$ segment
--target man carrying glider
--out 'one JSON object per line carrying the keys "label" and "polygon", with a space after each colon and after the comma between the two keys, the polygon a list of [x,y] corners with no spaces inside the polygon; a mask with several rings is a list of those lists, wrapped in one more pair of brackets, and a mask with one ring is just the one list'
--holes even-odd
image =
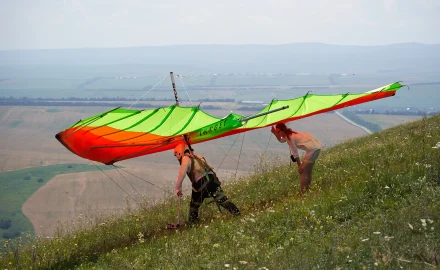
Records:
{"label": "man carrying glider", "polygon": [[[272,125],[271,131],[281,143],[287,142],[289,146],[291,152],[291,156],[292,161],[297,163],[298,167],[298,171],[300,174],[300,195],[304,194],[308,190],[312,180],[312,170],[315,162],[321,152],[322,144],[310,134],[297,132],[289,128],[283,123],[278,123],[275,128]],[[306,152],[305,156],[301,163],[298,152],[298,148]]]}
{"label": "man carrying glider", "polygon": [[229,201],[220,185],[221,184],[211,166],[208,165],[204,157],[193,154],[186,143],[182,143],[176,146],[174,150],[174,155],[178,160],[181,165],[175,186],[175,192],[177,196],[182,196],[182,182],[187,174],[192,184],[192,191],[188,221],[191,224],[198,220],[198,211],[205,198],[212,197],[218,206],[221,206],[227,210],[232,214],[236,216],[240,215],[240,212],[236,205]]}

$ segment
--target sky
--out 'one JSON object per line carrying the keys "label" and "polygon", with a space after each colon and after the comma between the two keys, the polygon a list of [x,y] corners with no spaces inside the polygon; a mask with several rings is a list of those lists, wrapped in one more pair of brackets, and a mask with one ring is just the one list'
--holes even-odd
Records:
{"label": "sky", "polygon": [[438,31],[440,20],[438,13],[440,9],[440,0],[269,0],[154,0],[0,0],[0,50],[31,49],[90,48],[103,48],[192,44],[278,44],[310,42],[345,45],[383,45],[397,43],[414,42],[428,44],[440,44],[440,35]]}

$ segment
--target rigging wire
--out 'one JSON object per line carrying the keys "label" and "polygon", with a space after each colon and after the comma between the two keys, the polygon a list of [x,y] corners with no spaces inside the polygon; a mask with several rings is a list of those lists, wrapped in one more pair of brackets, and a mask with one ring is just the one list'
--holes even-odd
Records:
{"label": "rigging wire", "polygon": [[227,157],[230,151],[235,144],[240,135],[241,134],[238,134],[233,143],[227,152],[220,164],[217,168],[217,172],[219,170],[226,157]]}
{"label": "rigging wire", "polygon": [[105,175],[114,183],[125,193],[134,201],[140,206],[142,207],[142,206],[139,201],[134,198],[126,191],[114,180],[99,167],[95,162],[91,161],[101,172]]}
{"label": "rigging wire", "polygon": [[193,107],[194,105],[188,92],[186,88],[185,87],[184,83],[180,75],[177,75],[177,76],[181,82],[182,85],[192,105]]}
{"label": "rigging wire", "polygon": [[[186,81],[187,81],[196,87],[195,89],[200,91],[204,93],[205,95],[206,93],[206,91],[201,90],[201,86],[197,84],[186,78],[185,77]],[[225,109],[231,112],[232,113],[234,112],[229,108],[228,108],[217,101],[213,100],[215,103],[216,101],[218,105],[224,109]],[[222,98],[226,98],[224,97],[222,97],[217,94],[210,94],[213,95],[218,96]]]}
{"label": "rigging wire", "polygon": [[166,76],[161,80],[157,83],[143,95],[131,105],[128,107],[130,108],[138,102],[151,91],[158,85],[160,84],[162,85],[164,81],[168,76],[168,75]]}
{"label": "rigging wire", "polygon": [[266,152],[270,143],[271,139],[273,134],[271,133],[267,144],[265,149],[263,153],[264,156]]}
{"label": "rigging wire", "polygon": [[239,156],[236,169],[235,176],[234,176],[235,178],[238,170],[238,168],[241,156],[243,144],[245,138],[245,134],[246,134],[244,131],[242,141],[240,149]]}
{"label": "rigging wire", "polygon": [[141,194],[128,180],[118,169],[118,167],[114,165],[110,165],[113,166],[118,172],[125,180],[134,190],[140,197],[141,195]]}
{"label": "rigging wire", "polygon": [[160,187],[151,182],[144,179],[121,168],[117,168],[120,170],[124,171],[124,172],[129,174],[149,184],[159,189],[160,189],[165,192],[172,194],[171,192]]}

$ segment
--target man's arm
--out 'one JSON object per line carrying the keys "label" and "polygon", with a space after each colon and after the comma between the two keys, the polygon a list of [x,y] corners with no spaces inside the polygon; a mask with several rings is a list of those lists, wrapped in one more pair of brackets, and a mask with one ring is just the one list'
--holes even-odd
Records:
{"label": "man's arm", "polygon": [[187,172],[191,170],[191,160],[189,157],[185,156],[182,158],[182,162],[180,167],[179,172],[175,185],[175,192],[177,196],[182,196],[182,183],[187,173]]}

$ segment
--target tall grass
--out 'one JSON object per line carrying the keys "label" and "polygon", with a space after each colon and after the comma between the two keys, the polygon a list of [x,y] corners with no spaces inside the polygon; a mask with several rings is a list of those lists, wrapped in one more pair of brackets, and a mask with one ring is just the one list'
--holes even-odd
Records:
{"label": "tall grass", "polygon": [[[9,253],[1,258],[0,263],[4,268],[93,269],[326,269],[396,268],[419,269],[438,267],[440,258],[440,149],[436,146],[440,141],[440,115],[380,132],[336,146],[323,152],[316,165],[311,190],[304,198],[298,198],[298,176],[295,165],[283,164],[284,160],[263,157],[257,167],[256,174],[224,186],[226,193],[242,210],[242,216],[237,219],[226,213],[219,213],[214,204],[202,205],[201,223],[192,227],[184,226],[175,232],[164,229],[167,223],[176,221],[176,199],[172,198],[137,211],[130,211],[124,219],[108,218],[91,229],[62,233],[51,239],[35,239],[31,245],[24,247],[9,243],[5,246]],[[186,215],[188,208],[188,198],[184,199],[182,212]]]}

